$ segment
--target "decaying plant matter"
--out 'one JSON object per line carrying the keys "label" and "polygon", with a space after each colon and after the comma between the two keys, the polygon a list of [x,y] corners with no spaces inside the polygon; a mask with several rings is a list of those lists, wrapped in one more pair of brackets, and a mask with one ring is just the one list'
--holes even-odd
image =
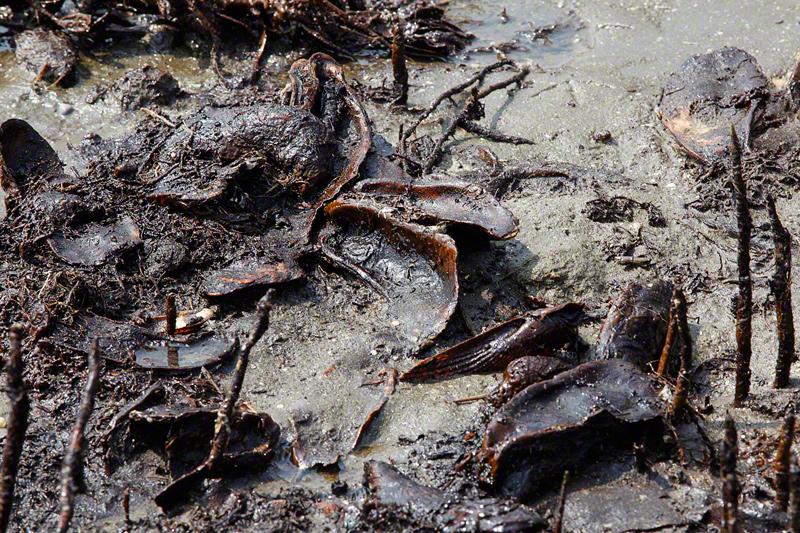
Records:
{"label": "decaying plant matter", "polygon": [[376,52],[389,54],[395,31],[400,32],[405,54],[419,58],[445,57],[463,48],[472,37],[447,19],[443,8],[415,0],[404,0],[398,3],[380,1],[358,2],[291,0],[203,0],[181,1],[172,0],[146,1],[95,0],[87,2],[40,2],[15,6],[12,19],[13,27],[23,29],[15,36],[18,60],[41,79],[54,83],[70,81],[77,61],[77,48],[90,47],[92,43],[138,39],[155,51],[169,49],[198,33],[210,42],[212,66],[223,81],[228,81],[218,57],[223,48],[245,42],[251,46],[256,57],[250,80],[257,80],[261,60],[268,43],[282,39],[307,48],[324,50],[342,59]]}
{"label": "decaying plant matter", "polygon": [[9,358],[6,369],[7,377],[6,381],[7,393],[9,397],[10,410],[0,472],[0,530],[7,531],[14,500],[14,492],[17,481],[19,464],[27,430],[30,404],[23,378],[22,340],[24,333],[23,328],[20,324],[16,324],[11,327],[9,337]]}
{"label": "decaying plant matter", "polygon": [[[516,395],[494,415],[485,432],[480,457],[488,467],[488,479],[499,493],[521,497],[532,494],[541,488],[542,484],[559,476],[567,469],[574,471],[584,465],[588,457],[599,449],[627,443],[660,430],[663,408],[650,379],[629,362],[615,359],[585,363],[545,381],[531,385]],[[566,449],[571,453],[560,453]]]}
{"label": "decaying plant matter", "polygon": [[84,478],[83,467],[86,426],[94,408],[95,398],[99,384],[99,367],[100,363],[99,344],[98,339],[93,339],[87,365],[87,379],[79,407],[68,450],[65,455],[62,467],[61,508],[59,523],[59,530],[63,533],[67,531],[74,512],[74,502],[75,494],[81,490]]}
{"label": "decaying plant matter", "polygon": [[[302,40],[310,52],[293,64],[282,92],[275,85],[197,98],[178,89],[173,77],[143,69],[104,91],[109,97],[140,81],[155,90],[119,100],[125,110],[182,99],[169,114],[146,110],[147,119],[118,139],[90,136],[63,159],[27,122],[13,118],[0,125],[0,180],[8,213],[0,224],[0,329],[25,321],[27,379],[37,413],[20,464],[22,408],[28,408],[21,376],[21,336],[13,338],[8,378],[12,405],[0,493],[0,518],[8,525],[16,469],[53,491],[52,479],[34,468],[58,463],[50,441],[70,429],[58,414],[81,396],[79,416],[64,464],[62,509],[54,500],[47,519],[64,528],[121,508],[126,528],[179,528],[188,517],[217,528],[238,527],[241,516],[286,518],[286,528],[312,529],[318,525],[291,515],[297,507],[313,508],[347,529],[529,531],[548,527],[536,509],[555,509],[555,531],[589,520],[599,529],[606,502],[629,501],[632,491],[656,520],[651,529],[693,529],[725,521],[728,530],[747,529],[747,499],[737,515],[738,498],[764,491],[749,473],[737,484],[735,435],[728,429],[723,452],[724,520],[719,520],[703,483],[683,484],[683,472],[662,460],[677,453],[682,465],[716,463],[702,421],[717,405],[690,406],[690,377],[697,397],[726,362],[724,357],[694,365],[684,292],[647,274],[621,285],[603,321],[605,296],[573,294],[545,284],[533,291],[516,271],[489,277],[499,285],[520,281],[513,294],[483,294],[482,272],[498,267],[521,226],[501,199],[523,179],[553,178],[568,192],[598,176],[569,163],[531,162],[505,166],[487,147],[475,149],[486,165],[455,176],[434,172],[458,129],[498,142],[528,143],[480,125],[486,96],[524,85],[531,67],[501,59],[445,93],[421,113],[407,105],[409,74],[405,58],[449,55],[467,38],[443,18],[444,8],[411,0],[117,2],[55,1],[13,6],[18,57],[46,83],[67,83],[78,52],[100,39],[142,38],[155,45],[196,32],[209,38],[213,64],[225,82],[233,81],[218,62],[228,47],[256,41],[252,82],[276,39]],[[735,48],[694,58],[670,79],[660,102],[662,120],[682,148],[705,164],[725,158],[729,122],[745,147],[778,117],[776,92],[751,56]],[[396,148],[381,135],[339,59],[359,54],[390,53],[399,113],[409,118]],[[436,434],[406,423],[398,435],[386,436],[411,387],[428,390],[444,411],[413,413],[422,419],[458,410],[471,425],[461,434]],[[317,469],[330,476],[385,449],[387,437],[404,448],[407,477],[390,463],[365,461],[364,487],[347,487],[347,471],[309,496],[293,482]],[[646,209],[651,229],[667,225],[647,203],[599,192],[585,213],[590,222],[631,224]],[[788,249],[776,250],[776,302],[783,302],[780,370],[785,367],[790,316]],[[775,508],[787,510],[791,433],[788,419],[774,459]],[[318,338],[336,349],[309,351],[301,373],[283,351],[286,345]],[[269,385],[276,368],[310,384],[286,399]],[[421,136],[420,125],[452,97],[454,111],[434,137]],[[347,399],[334,406],[311,383],[319,377]],[[264,497],[250,489],[259,483],[289,486],[280,498]],[[90,488],[102,486],[101,497],[79,495],[84,462]],[[39,493],[17,482],[17,498],[27,506]],[[578,333],[601,324],[596,344],[588,347]],[[497,312],[476,320],[476,294]],[[739,229],[749,265],[749,216]],[[669,270],[690,292],[703,283]],[[771,440],[745,426],[743,442]],[[167,513],[139,520],[154,501]],[[92,362],[84,396],[82,362],[88,354]],[[769,204],[776,236],[783,235],[773,204]],[[764,462],[771,453],[758,449],[748,459]],[[734,163],[734,193],[745,198]],[[475,375],[502,372],[502,382]],[[271,307],[280,319],[267,331]],[[618,138],[598,131],[598,144]],[[481,387],[461,401],[463,387]],[[191,500],[191,514],[174,519]],[[566,504],[567,472],[574,477]],[[554,293],[568,303],[547,304]],[[741,308],[752,312],[752,293]],[[792,82],[783,99],[798,91]]]}
{"label": "decaying plant matter", "polygon": [[503,370],[512,360],[529,355],[548,355],[575,339],[576,329],[583,317],[583,307],[575,302],[562,305],[533,312],[527,316],[518,317],[490,329],[449,349],[425,359],[401,375],[400,381],[426,381],[446,379],[470,373],[493,372]]}
{"label": "decaying plant matter", "polygon": [[621,359],[632,363],[643,369],[648,369],[657,362],[666,338],[671,297],[673,289],[672,284],[664,281],[657,281],[649,285],[631,284],[624,287],[617,299],[613,302],[599,335],[595,358],[600,359]]}
{"label": "decaying plant matter", "polygon": [[783,388],[789,386],[790,367],[795,355],[795,338],[791,290],[792,279],[791,272],[792,263],[791,236],[780,221],[773,198],[769,196],[766,200],[772,228],[774,247],[775,272],[772,281],[772,290],[775,301],[778,342],[778,348],[775,373],[773,384],[774,388]]}
{"label": "decaying plant matter", "polygon": [[389,464],[376,461],[365,462],[364,484],[374,505],[395,507],[409,512],[420,522],[438,530],[447,531],[474,531],[479,532],[506,531],[539,531],[545,529],[546,523],[535,511],[525,506],[503,499],[488,498],[474,500],[457,498],[437,489],[421,485],[399,472]]}
{"label": "decaying plant matter", "polygon": [[[364,109],[345,78],[341,66],[328,55],[317,53],[294,64],[279,103],[261,96],[243,103],[209,105],[187,112],[180,124],[161,120],[141,123],[130,135],[117,139],[88,138],[69,159],[80,161],[67,172],[58,154],[28,123],[13,118],[0,126],[1,181],[9,214],[0,223],[3,258],[10,271],[26,272],[26,283],[39,284],[36,294],[13,282],[0,301],[6,316],[20,313],[32,320],[44,316],[33,341],[47,363],[51,354],[65,359],[93,353],[88,339],[97,338],[101,354],[115,370],[102,378],[120,405],[101,441],[109,472],[134,461],[143,449],[154,450],[170,478],[155,500],[163,508],[175,508],[205,480],[226,477],[239,470],[268,464],[274,456],[281,428],[267,415],[236,404],[253,339],[240,348],[228,321],[232,310],[272,286],[304,285],[319,277],[318,269],[332,267],[361,285],[385,311],[381,335],[410,354],[432,343],[450,321],[459,298],[457,239],[466,235],[509,240],[519,231],[512,213],[475,182],[443,175],[413,177],[396,164],[385,140],[378,138]],[[553,310],[524,319],[528,328],[538,323],[539,333],[528,336],[547,350],[571,340],[582,313],[579,304],[563,306],[563,323],[546,318]],[[237,352],[240,356],[231,394],[226,400],[208,368],[218,369]],[[348,445],[358,447],[371,421],[377,417],[395,383],[390,375],[383,398]],[[73,509],[75,490],[70,489],[68,509]],[[99,408],[108,411],[107,400],[98,398]],[[198,387],[198,372],[209,385]]]}
{"label": "decaying plant matter", "polygon": [[737,259],[739,292],[736,303],[736,341],[737,345],[736,360],[736,376],[734,404],[740,406],[749,395],[751,382],[752,332],[752,284],[750,264],[750,244],[752,228],[752,220],[750,212],[746,186],[742,172],[741,145],[735,129],[731,126],[730,150],[731,154],[730,168],[731,176],[731,184],[734,191],[738,232],[737,240],[738,248]]}

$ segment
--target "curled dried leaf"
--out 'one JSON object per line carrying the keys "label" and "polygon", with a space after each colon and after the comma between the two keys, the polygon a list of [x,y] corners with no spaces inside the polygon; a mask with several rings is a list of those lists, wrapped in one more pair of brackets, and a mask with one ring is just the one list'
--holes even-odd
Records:
{"label": "curled dried leaf", "polygon": [[555,357],[539,356],[527,356],[516,359],[509,364],[503,374],[503,382],[489,395],[488,400],[494,407],[499,407],[507,402],[518,393],[530,385],[549,379],[558,374],[571,368],[571,365]]}
{"label": "curled dried leaf", "polygon": [[645,370],[658,361],[666,339],[673,287],[672,283],[661,281],[645,285],[631,283],[623,287],[619,295],[613,302],[600,332],[595,352],[595,359],[621,359],[632,363]]}
{"label": "curled dried leaf", "polygon": [[436,381],[469,374],[502,371],[514,359],[533,354],[540,355],[548,355],[575,339],[577,327],[584,318],[583,307],[576,303],[569,303],[541,310],[507,321],[440,353],[425,359],[400,376],[401,381]]}
{"label": "curled dried leaf", "polygon": [[518,233],[518,222],[515,216],[493,196],[480,187],[456,178],[443,175],[431,175],[415,180],[408,179],[400,180],[393,178],[376,178],[359,181],[355,190],[399,201],[410,220],[425,224],[437,224],[444,223],[477,229],[493,239],[511,239]]}
{"label": "curled dried leaf", "polygon": [[586,459],[601,445],[606,446],[622,442],[628,444],[650,429],[661,429],[661,415],[664,411],[651,379],[631,363],[618,360],[588,362],[562,373],[549,380],[531,385],[516,395],[494,415],[486,430],[481,455],[490,468],[490,478],[496,489],[502,493],[519,497],[526,497],[536,492],[544,482],[560,477],[563,471],[584,468]]}
{"label": "curled dried leaf", "polygon": [[288,100],[296,103],[302,109],[314,109],[316,113],[329,129],[333,139],[334,166],[333,179],[325,186],[316,199],[307,223],[309,237],[314,233],[322,208],[335,198],[344,187],[356,177],[372,145],[372,125],[358,97],[346,81],[341,66],[327,54],[315,53],[309,59],[296,61],[289,72],[291,80],[285,91]]}
{"label": "curled dried leaf", "polygon": [[458,299],[457,252],[453,239],[421,226],[398,221],[371,203],[334,201],[325,208],[325,215],[327,222],[320,235],[322,253],[332,263],[353,273],[388,300],[387,312],[393,335],[408,342],[416,349],[426,346],[444,329],[455,309]]}
{"label": "curled dried leaf", "polygon": [[689,155],[705,163],[715,162],[727,154],[730,136],[730,125],[733,124],[744,146],[748,146],[757,114],[767,95],[769,88],[769,81],[754,57],[739,48],[726,47],[709,53],[692,56],[683,63],[678,71],[670,76],[664,86],[658,112],[665,127]]}

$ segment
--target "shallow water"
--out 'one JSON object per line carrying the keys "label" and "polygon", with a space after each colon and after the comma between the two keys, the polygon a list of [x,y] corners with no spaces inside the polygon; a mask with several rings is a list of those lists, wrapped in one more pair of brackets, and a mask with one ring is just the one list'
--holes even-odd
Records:
{"label": "shallow water", "polygon": [[[661,128],[654,112],[663,79],[689,56],[731,44],[752,52],[770,75],[780,76],[790,68],[800,47],[800,4],[792,0],[751,3],[735,1],[634,0],[581,2],[522,0],[497,1],[453,0],[451,18],[463,22],[477,37],[470,50],[448,63],[412,63],[410,105],[422,107],[445,88],[469,76],[475,69],[496,59],[497,53],[483,50],[517,40],[507,56],[533,67],[525,86],[511,96],[497,94],[488,99],[486,123],[502,131],[535,140],[534,146],[496,145],[461,135],[453,146],[452,172],[469,166],[466,156],[474,145],[490,146],[502,159],[532,160],[548,158],[606,170],[608,179],[597,179],[589,186],[566,191],[525,187],[505,201],[520,220],[520,232],[515,241],[493,244],[490,252],[503,258],[503,269],[491,269],[476,256],[465,264],[489,280],[481,294],[464,294],[463,305],[483,309],[494,296],[501,300],[508,288],[555,303],[576,298],[595,308],[603,308],[618,282],[651,278],[678,270],[712,276],[716,290],[694,294],[689,313],[698,358],[707,359],[730,351],[733,344],[732,317],[727,310],[735,287],[725,281],[735,273],[732,239],[720,231],[709,236],[723,245],[721,249],[705,244],[710,230],[686,216],[685,205],[696,198],[690,166]],[[252,357],[243,395],[257,409],[271,413],[288,434],[289,418],[300,411],[317,415],[320,429],[333,429],[360,422],[381,391],[359,386],[380,366],[379,355],[403,371],[413,364],[411,358],[390,354],[384,344],[359,327],[364,313],[380,311],[322,303],[286,299],[276,306],[268,343],[261,343]],[[0,50],[0,121],[12,117],[25,118],[63,153],[89,133],[111,136],[124,134],[137,116],[101,104],[87,105],[84,100],[96,84],[110,84],[127,69],[152,63],[172,72],[186,91],[201,91],[214,78],[206,60],[185,52],[156,56],[130,52],[86,60],[81,82],[70,89],[33,90],[30,75],[16,66],[12,53]],[[364,459],[392,459],[402,466],[408,462],[411,447],[402,443],[433,434],[461,435],[477,421],[479,404],[456,406],[451,400],[482,393],[497,380],[492,376],[478,376],[431,385],[401,385],[387,405],[365,449],[341,459],[339,474],[299,473],[285,458],[265,474],[257,490],[267,494],[295,484],[326,492],[334,476],[358,486]],[[650,228],[642,219],[620,224],[590,224],[582,213],[585,203],[601,194],[627,196],[659,206],[669,223],[666,228]],[[769,316],[759,314],[754,321],[754,370],[756,390],[764,390],[771,374],[775,340]],[[641,234],[655,268],[633,270],[609,258],[609,246]],[[377,130],[393,142],[405,117],[368,103]],[[391,72],[385,60],[350,65],[349,75],[376,86]],[[790,231],[800,235],[800,205],[794,199],[781,199],[778,206]],[[591,140],[593,131],[609,130],[614,142],[599,145]],[[499,319],[482,312],[473,325],[477,330]],[[730,401],[727,391],[711,400],[724,408]],[[421,470],[419,478],[438,484],[435,475]],[[583,335],[591,344],[597,331],[589,327]],[[427,126],[434,132],[442,125],[433,119]],[[764,298],[764,286],[757,287],[757,298]]]}

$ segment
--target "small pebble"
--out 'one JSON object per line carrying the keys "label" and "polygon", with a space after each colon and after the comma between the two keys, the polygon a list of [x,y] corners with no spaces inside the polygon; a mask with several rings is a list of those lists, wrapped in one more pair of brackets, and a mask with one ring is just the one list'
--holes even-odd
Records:
{"label": "small pebble", "polygon": [[67,116],[71,114],[74,110],[74,106],[70,104],[66,103],[59,103],[57,107],[57,112],[62,116]]}
{"label": "small pebble", "polygon": [[606,130],[599,130],[592,133],[592,140],[597,143],[609,143],[612,139],[612,135],[610,131]]}

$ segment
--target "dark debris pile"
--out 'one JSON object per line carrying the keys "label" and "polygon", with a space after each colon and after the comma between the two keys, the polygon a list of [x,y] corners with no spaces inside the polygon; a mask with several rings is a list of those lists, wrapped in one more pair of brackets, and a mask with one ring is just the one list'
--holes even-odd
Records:
{"label": "dark debris pile", "polygon": [[[592,350],[580,338],[578,328],[594,318],[580,302],[538,306],[412,364],[404,373],[388,367],[381,373],[383,392],[345,454],[359,450],[366,431],[401,385],[418,386],[472,374],[504,372],[501,384],[486,394],[457,402],[485,401],[484,420],[472,435],[411,444],[432,461],[447,459],[454,489],[424,485],[387,462],[366,461],[362,489],[334,486],[330,498],[293,489],[280,498],[234,489],[223,482],[254,475],[284,458],[302,469],[331,469],[342,453],[325,454],[316,446],[328,436],[308,434],[299,419],[291,444],[275,419],[240,398],[251,351],[268,330],[274,293],[327,282],[332,270],[349,278],[386,303],[381,334],[403,348],[403,357],[421,355],[454,321],[465,277],[459,259],[473,241],[514,239],[520,224],[501,199],[520,179],[547,176],[579,179],[580,169],[564,164],[501,166],[495,157],[488,172],[454,176],[434,172],[456,128],[515,145],[528,142],[483,128],[483,100],[493,92],[517,87],[530,72],[506,60],[495,63],[441,96],[402,133],[397,148],[375,133],[364,106],[334,57],[319,51],[292,64],[284,90],[204,103],[173,122],[157,114],[120,139],[90,137],[65,158],[27,123],[13,118],[0,125],[0,179],[8,214],[0,222],[0,329],[9,335],[8,386],[10,409],[0,489],[0,520],[7,521],[14,501],[17,524],[66,530],[73,518],[76,494],[101,486],[122,508],[126,526],[173,528],[183,511],[197,528],[258,527],[261,520],[303,530],[334,522],[345,530],[535,531],[562,524],[569,473],[605,478],[604,490],[655,490],[644,476],[619,489],[612,483],[631,472],[646,473],[693,460],[723,477],[723,500],[706,493],[700,516],[656,506],[660,527],[738,529],[737,433],[731,419],[721,449],[710,437],[692,392],[695,367],[684,292],[673,282],[630,283],[618,290]],[[18,57],[44,80],[66,81],[78,47],[109,36],[173,41],[186,27],[210,37],[213,55],[224,34],[242,26],[253,35],[301,35],[341,58],[372,51],[398,53],[398,39],[389,38],[402,19],[404,48],[411,56],[444,56],[463,46],[467,36],[443,18],[442,8],[415,2],[206,2],[47,2],[12,5]],[[691,59],[666,85],[659,112],[666,127],[691,157],[732,176],[739,216],[740,297],[737,301],[737,405],[749,395],[749,215],[740,151],[792,120],[796,78],[782,91],[770,86],[752,57],[736,48]],[[776,509],[742,515],[741,521],[766,528],[787,518],[790,452],[794,420],[785,428],[774,464]],[[146,69],[131,73],[122,83],[140,88],[120,103],[125,108],[167,104],[181,93],[170,75]],[[655,206],[620,197],[590,201],[584,214],[595,223],[630,221],[640,209],[655,228],[665,223]],[[411,136],[444,100],[463,92],[467,98],[438,140]],[[132,519],[127,481],[133,479],[166,514]],[[791,315],[791,281],[780,267],[773,284],[781,313]],[[781,386],[786,387],[794,339],[783,316]],[[256,306],[247,335],[234,322]],[[483,85],[491,72],[512,73],[501,82]],[[779,216],[770,200],[773,229],[782,236]],[[631,510],[632,519],[650,520],[650,509]],[[777,260],[790,261],[791,248],[784,241]],[[217,382],[235,362],[229,387]],[[560,486],[560,498],[552,514],[549,497]],[[114,511],[90,509],[85,514],[102,517]]]}

